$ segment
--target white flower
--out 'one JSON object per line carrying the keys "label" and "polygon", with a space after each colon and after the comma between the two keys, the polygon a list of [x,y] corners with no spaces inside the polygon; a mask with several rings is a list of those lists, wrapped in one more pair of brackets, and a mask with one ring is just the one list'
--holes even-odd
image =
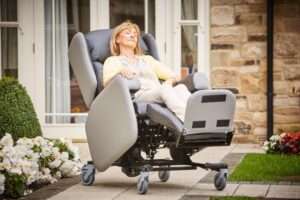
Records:
{"label": "white flower", "polygon": [[22,170],[20,168],[16,167],[12,167],[9,171],[8,169],[8,172],[15,174],[21,175],[22,174]]}
{"label": "white flower", "polygon": [[13,145],[13,140],[11,135],[7,133],[6,134],[4,137],[3,136],[0,142],[1,145],[4,146],[8,146],[12,147]]}
{"label": "white flower", "polygon": [[0,175],[0,195],[4,193],[5,187],[5,175],[1,174]]}
{"label": "white flower", "polygon": [[53,169],[56,168],[57,168],[61,165],[62,161],[59,159],[55,159],[55,160],[49,163],[49,167]]}
{"label": "white flower", "polygon": [[280,140],[282,138],[278,135],[274,135],[270,137],[270,141],[272,142],[276,142]]}
{"label": "white flower", "polygon": [[32,139],[30,139],[25,137],[23,138],[18,139],[17,144],[20,145],[27,147],[29,149],[33,148],[34,145]]}
{"label": "white flower", "polygon": [[61,172],[59,171],[57,171],[54,176],[55,178],[60,179],[62,176]]}
{"label": "white flower", "polygon": [[72,171],[74,167],[75,167],[74,162],[73,162],[69,160],[65,161],[60,167],[61,168],[59,168],[63,176],[69,177],[67,176],[72,176]]}
{"label": "white flower", "polygon": [[62,152],[61,156],[61,160],[65,161],[69,159],[69,153],[67,152]]}
{"label": "white flower", "polygon": [[42,147],[42,150],[40,154],[42,158],[44,158],[50,156],[52,152],[50,148],[48,147]]}

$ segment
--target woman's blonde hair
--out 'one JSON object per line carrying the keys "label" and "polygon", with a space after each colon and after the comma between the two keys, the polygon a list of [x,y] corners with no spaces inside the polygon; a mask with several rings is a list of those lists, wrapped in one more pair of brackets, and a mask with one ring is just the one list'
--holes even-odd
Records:
{"label": "woman's blonde hair", "polygon": [[122,23],[114,28],[110,42],[110,46],[111,54],[115,56],[121,55],[120,54],[120,48],[116,41],[116,40],[118,36],[122,31],[126,29],[130,29],[134,28],[136,30],[137,34],[137,45],[135,49],[134,48],[134,53],[138,55],[139,55],[143,54],[143,50],[141,49],[139,39],[140,41],[140,30],[137,24],[135,24],[129,21],[126,21]]}

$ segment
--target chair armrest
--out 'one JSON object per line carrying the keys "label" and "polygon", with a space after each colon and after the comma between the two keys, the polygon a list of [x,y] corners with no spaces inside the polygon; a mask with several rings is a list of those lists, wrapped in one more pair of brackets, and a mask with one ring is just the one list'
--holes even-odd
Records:
{"label": "chair armrest", "polygon": [[232,92],[234,94],[238,94],[239,93],[238,89],[234,88],[221,88],[217,87],[219,88],[211,88],[214,90],[222,89],[223,90],[228,90]]}
{"label": "chair armrest", "polygon": [[208,80],[205,74],[203,73],[198,72],[196,73],[190,74],[186,77],[178,82],[176,83],[178,84],[182,84],[186,85],[186,86],[190,92],[194,92],[198,90],[207,89],[209,88],[208,81]]}

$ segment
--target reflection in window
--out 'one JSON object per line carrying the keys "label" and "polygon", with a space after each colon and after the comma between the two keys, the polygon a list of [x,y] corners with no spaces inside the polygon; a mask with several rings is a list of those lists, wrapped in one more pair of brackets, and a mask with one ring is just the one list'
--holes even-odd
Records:
{"label": "reflection in window", "polygon": [[[16,27],[1,27],[0,30],[0,41],[1,51],[0,49],[1,55],[0,62],[1,76],[11,76],[17,78],[18,76],[18,28]],[[17,1],[15,0],[1,0],[0,3],[0,21],[3,22],[17,22]]]}
{"label": "reflection in window", "polygon": [[[129,20],[132,22],[137,24],[141,30],[141,31],[151,33],[154,37],[155,35],[155,0],[147,0],[149,1],[141,0],[130,0],[126,1],[120,0],[110,0],[110,27],[114,27],[127,20]],[[147,21],[145,17],[145,8],[148,10]],[[148,22],[147,24],[144,22]]]}
{"label": "reflection in window", "polygon": [[46,123],[79,123],[84,122],[86,116],[78,116],[69,113],[74,112],[78,112],[82,113],[87,111],[76,80],[70,67],[68,57],[68,47],[71,40],[75,33],[79,31],[82,32],[88,32],[90,28],[89,25],[90,23],[89,18],[90,14],[89,1],[81,0],[44,0],[45,12],[45,61],[46,67],[45,71],[46,83]]}
{"label": "reflection in window", "polygon": [[197,38],[197,26],[189,25],[191,26],[185,25],[183,25],[181,31],[181,52],[182,60],[181,64],[182,68],[182,75],[183,77],[190,73],[197,71],[197,62],[198,64],[197,57],[198,52],[197,43],[198,43]]}

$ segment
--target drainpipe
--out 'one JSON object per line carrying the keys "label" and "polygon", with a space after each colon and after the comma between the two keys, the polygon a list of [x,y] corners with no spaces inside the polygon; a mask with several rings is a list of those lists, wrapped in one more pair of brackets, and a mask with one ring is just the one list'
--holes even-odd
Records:
{"label": "drainpipe", "polygon": [[267,139],[269,139],[273,134],[273,125],[274,121],[273,112],[273,50],[274,52],[273,44],[274,24],[274,0],[267,0]]}

